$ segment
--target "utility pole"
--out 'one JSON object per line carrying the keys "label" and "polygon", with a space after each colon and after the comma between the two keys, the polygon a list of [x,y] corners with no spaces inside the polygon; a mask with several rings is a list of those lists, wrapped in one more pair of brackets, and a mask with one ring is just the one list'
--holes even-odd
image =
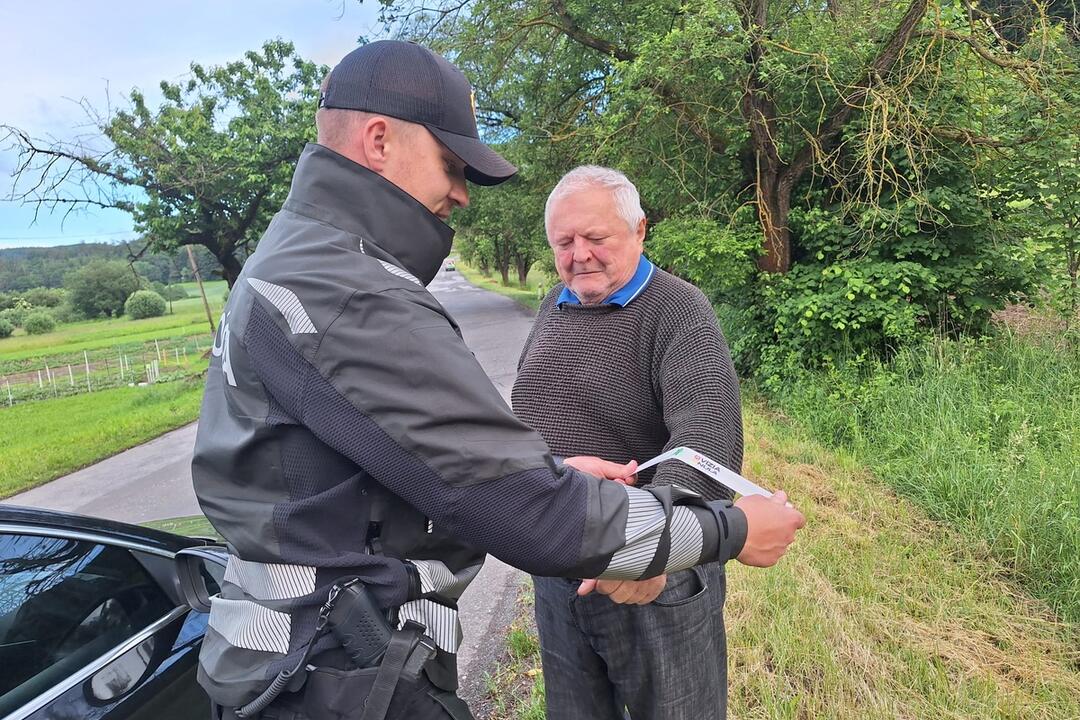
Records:
{"label": "utility pole", "polygon": [[216,332],[211,312],[199,271],[198,270],[193,251],[190,245],[185,245],[190,265],[194,276],[199,288],[200,293],[212,335]]}

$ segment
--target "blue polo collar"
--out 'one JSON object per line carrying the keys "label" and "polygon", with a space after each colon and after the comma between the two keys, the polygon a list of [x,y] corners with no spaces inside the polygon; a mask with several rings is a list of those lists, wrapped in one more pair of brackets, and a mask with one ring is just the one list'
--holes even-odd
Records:
{"label": "blue polo collar", "polygon": [[[635,273],[627,283],[603,301],[603,304],[612,304],[624,307],[639,296],[651,281],[657,269],[645,256],[641,254]],[[581,304],[579,299],[568,287],[564,287],[556,302],[557,307],[566,304]]]}

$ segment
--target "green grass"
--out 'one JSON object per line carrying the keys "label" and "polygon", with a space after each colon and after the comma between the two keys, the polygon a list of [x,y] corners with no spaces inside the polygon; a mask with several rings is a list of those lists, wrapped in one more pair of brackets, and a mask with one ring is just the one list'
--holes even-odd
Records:
{"label": "green grass", "polygon": [[533,596],[531,579],[525,579],[518,597],[518,613],[507,632],[506,651],[497,661],[493,670],[485,676],[487,701],[490,705],[487,720],[543,720],[545,716],[544,688],[538,640],[533,615]]}
{"label": "green grass", "polygon": [[478,269],[472,267],[461,261],[456,261],[456,268],[468,281],[477,286],[510,298],[534,311],[538,309],[543,297],[537,285],[542,281],[541,274],[535,270],[530,271],[525,288],[520,287],[516,281],[512,279],[509,285],[503,285],[500,276],[485,275]]}
{"label": "green grass", "polygon": [[197,419],[203,386],[200,379],[157,384],[147,387],[123,387],[86,394],[30,402],[0,409],[0,425],[5,429],[0,435],[0,497],[6,497],[56,478],[150,439]]}
{"label": "green grass", "polygon": [[905,352],[867,378],[856,378],[842,372],[824,373],[800,382],[783,401],[784,410],[822,441],[849,450],[899,492],[919,503],[931,517],[949,522],[974,541],[982,544],[1036,596],[1045,599],[1067,621],[1080,623],[1080,346],[1047,339],[1023,339],[1005,335],[978,342],[939,341],[926,347]]}
{"label": "green grass", "polygon": [[[830,451],[805,436],[804,429],[752,402],[745,406],[747,476],[768,487],[786,489],[809,523],[777,567],[762,570],[729,563],[726,615],[729,650],[729,717],[759,720],[864,720],[868,718],[1034,720],[1080,719],[1080,627],[1057,620],[1047,606],[1022,592],[984,545],[973,542],[947,525],[931,521],[920,508],[900,498],[861,465],[851,453]],[[542,696],[534,664],[514,659],[514,649],[529,645],[510,629],[508,658],[489,685],[513,698],[498,719],[540,718],[534,698]],[[515,625],[533,633],[525,606]]]}

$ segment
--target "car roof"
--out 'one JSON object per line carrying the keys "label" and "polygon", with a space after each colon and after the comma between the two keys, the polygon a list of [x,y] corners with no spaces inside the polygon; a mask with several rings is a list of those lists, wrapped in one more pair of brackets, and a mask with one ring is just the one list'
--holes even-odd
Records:
{"label": "car roof", "polygon": [[122,542],[145,546],[145,548],[173,553],[183,548],[208,544],[206,539],[187,537],[147,527],[111,520],[46,509],[5,504],[0,504],[0,526],[11,524],[26,525],[49,528],[61,531],[86,533],[94,535],[102,535]]}

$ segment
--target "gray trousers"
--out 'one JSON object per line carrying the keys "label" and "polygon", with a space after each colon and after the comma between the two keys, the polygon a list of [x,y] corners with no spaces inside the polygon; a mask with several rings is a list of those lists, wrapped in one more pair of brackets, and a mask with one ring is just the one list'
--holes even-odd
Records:
{"label": "gray trousers", "polygon": [[665,590],[651,605],[620,605],[599,594],[577,597],[578,580],[534,577],[536,620],[540,636],[548,720],[623,720],[625,709],[633,720],[723,720],[726,716],[727,692],[726,642],[723,618],[726,580],[722,564],[714,563],[670,575]]}

